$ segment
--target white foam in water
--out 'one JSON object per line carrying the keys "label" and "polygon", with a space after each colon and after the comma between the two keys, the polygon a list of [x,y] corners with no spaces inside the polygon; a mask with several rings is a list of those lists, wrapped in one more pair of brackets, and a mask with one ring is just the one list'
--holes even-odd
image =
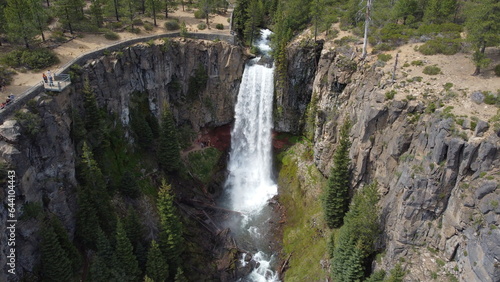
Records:
{"label": "white foam in water", "polygon": [[[271,198],[277,194],[277,186],[272,177],[272,141],[271,137],[272,121],[273,97],[274,88],[273,81],[274,65],[270,68],[256,63],[261,58],[255,58],[252,63],[246,65],[238,95],[238,99],[235,109],[235,121],[231,136],[231,149],[228,167],[229,174],[226,183],[226,189],[229,193],[231,209],[240,212],[244,215],[241,228],[248,231],[251,237],[257,240],[261,237],[258,227],[250,226],[251,218],[256,217]],[[273,257],[259,251],[252,257],[257,266],[244,281],[279,281],[277,275],[270,268]],[[262,33],[262,39],[257,41],[256,44],[262,52],[267,54],[271,49],[269,45],[269,36],[272,32],[265,29]],[[242,259],[242,265],[246,265],[245,254]]]}
{"label": "white foam in water", "polygon": [[276,273],[275,273],[269,269],[270,267],[270,262],[272,261],[273,257],[267,258],[267,256],[263,253],[259,251],[254,255],[253,260],[255,260],[256,261],[258,266],[248,277],[251,281],[260,282],[266,282],[279,281]]}
{"label": "white foam in water", "polygon": [[266,29],[261,31],[261,37],[260,39],[256,41],[255,46],[257,46],[261,52],[265,54],[265,55],[269,55],[269,52],[272,50],[269,44],[269,38],[272,33],[270,30]]}

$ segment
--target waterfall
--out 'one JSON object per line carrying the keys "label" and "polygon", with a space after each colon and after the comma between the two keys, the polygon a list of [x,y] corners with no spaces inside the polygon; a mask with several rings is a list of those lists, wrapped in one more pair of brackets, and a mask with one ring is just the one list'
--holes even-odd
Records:
{"label": "waterfall", "polygon": [[[268,200],[277,194],[277,185],[272,177],[272,141],[271,137],[272,121],[273,95],[274,88],[273,81],[274,66],[266,66],[259,63],[261,56],[250,61],[245,67],[235,110],[235,121],[231,136],[231,148],[228,166],[229,175],[226,181],[225,189],[228,194],[230,208],[243,214],[243,219],[237,223],[239,230],[233,230],[242,241],[251,242],[254,252],[252,259],[255,263],[255,268],[249,276],[242,278],[242,281],[278,281],[277,276],[271,269],[272,262],[274,258],[267,245],[261,237],[265,236],[266,230],[265,224],[270,220],[269,214],[265,212]],[[266,55],[270,50],[268,37],[272,33],[268,30],[262,30],[262,39],[256,42],[256,46]],[[241,264],[246,265],[244,256]]]}

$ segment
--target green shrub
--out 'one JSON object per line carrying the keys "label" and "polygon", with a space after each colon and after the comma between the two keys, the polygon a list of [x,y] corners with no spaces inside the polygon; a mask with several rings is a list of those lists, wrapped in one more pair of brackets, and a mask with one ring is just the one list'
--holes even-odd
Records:
{"label": "green shrub", "polygon": [[107,24],[106,27],[113,29],[119,29],[123,27],[123,23],[121,22],[111,22]]}
{"label": "green shrub", "polygon": [[27,136],[31,138],[35,138],[40,131],[41,129],[41,125],[42,121],[39,115],[36,114],[28,111],[19,111],[15,114],[15,118],[19,123],[23,131]]}
{"label": "green shrub", "polygon": [[180,36],[185,37],[189,36],[188,35],[188,33],[186,25],[184,21],[183,21],[180,26]]}
{"label": "green shrub", "polygon": [[390,23],[385,25],[381,28],[379,32],[380,40],[385,43],[387,43],[393,46],[397,46],[407,42],[411,35],[412,35],[412,31],[411,30],[406,28],[405,26],[393,23]]}
{"label": "green shrub", "polygon": [[342,46],[346,45],[353,42],[355,42],[358,40],[354,37],[350,36],[345,36],[339,39],[335,40],[334,39],[334,43],[339,45]]}
{"label": "green shrub", "polygon": [[203,30],[207,28],[207,25],[205,23],[201,23],[197,25],[197,27],[199,30]]}
{"label": "green shrub", "polygon": [[434,65],[435,66],[426,66],[423,71],[424,74],[431,75],[436,75],[441,73],[441,69],[438,67]]}
{"label": "green shrub", "polygon": [[414,60],[416,61],[412,61],[411,64],[411,65],[416,66],[422,66],[426,64],[421,60]]}
{"label": "green shrub", "polygon": [[496,95],[490,92],[483,92],[484,96],[485,96],[484,101],[484,103],[490,105],[494,105],[498,103],[500,103],[500,96],[498,94]]}
{"label": "green shrub", "polygon": [[194,15],[196,19],[201,19],[206,18],[206,14],[202,11],[200,10],[198,10],[194,12]]}
{"label": "green shrub", "polygon": [[456,24],[452,23],[446,23],[442,24],[426,24],[420,25],[417,31],[417,35],[422,35],[437,34],[441,33],[450,34],[458,34],[462,32],[463,30],[463,26],[461,25]]}
{"label": "green shrub", "polygon": [[495,75],[500,77],[500,64],[499,64],[495,66],[494,71]]}
{"label": "green shrub", "polygon": [[425,110],[426,113],[434,113],[436,109],[437,108],[435,103],[433,102],[431,102],[427,108]]}
{"label": "green shrub", "polygon": [[385,62],[390,61],[388,60],[392,59],[392,56],[389,54],[380,54],[377,56],[378,60]]}
{"label": "green shrub", "polygon": [[12,77],[15,73],[15,72],[10,70],[5,67],[0,65],[0,87],[2,87],[8,85],[12,82]]}
{"label": "green shrub", "polygon": [[450,90],[453,86],[453,83],[448,82],[443,85],[443,86],[446,91]]}
{"label": "green shrub", "polygon": [[214,171],[221,156],[222,155],[220,151],[213,147],[209,147],[202,150],[192,152],[188,154],[188,166],[191,173],[195,178],[199,179],[202,183],[208,184],[212,178]]}
{"label": "green shrub", "polygon": [[64,35],[62,31],[54,31],[53,33],[52,31],[51,38],[52,40],[59,43],[66,42],[67,40],[67,39]]}
{"label": "green shrub", "polygon": [[152,23],[148,22],[144,22],[144,29],[147,31],[152,31],[154,27],[154,25]]}
{"label": "green shrub", "polygon": [[390,100],[391,98],[392,100],[397,92],[395,91],[397,90],[392,90],[385,93],[385,95],[386,99]]}
{"label": "green shrub", "polygon": [[377,44],[373,49],[374,52],[387,51],[395,50],[394,49],[394,47],[389,44],[385,43],[379,43],[381,44]]}
{"label": "green shrub", "polygon": [[30,49],[18,50],[12,51],[7,54],[1,59],[1,63],[11,67],[25,67],[29,69],[36,70],[42,69],[53,65],[59,63],[59,59],[54,52],[48,49],[42,48],[37,49]]}
{"label": "green shrub", "polygon": [[106,33],[105,31],[104,37],[109,40],[118,40],[120,38],[118,34],[112,31],[107,31]]}
{"label": "green shrub", "polygon": [[41,216],[43,212],[43,208],[41,203],[31,202],[26,202],[22,207],[22,213],[19,219],[22,220],[28,220],[33,218],[37,219]]}
{"label": "green shrub", "polygon": [[133,25],[137,25],[138,26],[143,25],[143,21],[140,19],[134,19],[133,21]]}
{"label": "green shrub", "polygon": [[220,23],[219,23],[217,24],[216,25],[216,29],[223,30],[224,29],[224,25]]}
{"label": "green shrub", "polygon": [[126,32],[127,31],[131,33],[138,34],[142,31],[140,29],[135,27],[133,29],[132,26],[130,26],[126,28]]}
{"label": "green shrub", "polygon": [[261,50],[256,46],[252,46],[250,49],[250,53],[251,53],[257,56],[261,54]]}
{"label": "green shrub", "polygon": [[178,21],[172,20],[168,20],[170,21],[166,21],[164,25],[167,30],[176,30],[180,29],[180,25],[179,25]]}
{"label": "green shrub", "polygon": [[439,38],[435,38],[437,39],[432,39],[421,45],[418,49],[419,52],[425,55],[433,55],[438,54],[451,55],[455,54],[460,51],[461,45],[461,39]]}

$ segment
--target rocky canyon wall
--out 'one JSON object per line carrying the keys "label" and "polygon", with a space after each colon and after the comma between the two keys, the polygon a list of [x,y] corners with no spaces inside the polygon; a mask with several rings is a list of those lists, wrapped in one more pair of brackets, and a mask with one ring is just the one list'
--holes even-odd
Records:
{"label": "rocky canyon wall", "polygon": [[[381,197],[380,204],[383,233],[379,248],[384,249],[381,259],[374,264],[375,268],[389,270],[399,262],[408,271],[404,281],[430,281],[434,275],[443,279],[453,276],[462,281],[498,281],[500,277],[500,231],[498,227],[500,216],[498,182],[500,171],[500,132],[495,131],[487,121],[476,120],[475,129],[470,126],[470,117],[462,121],[447,108],[446,101],[434,111],[430,109],[430,101],[419,97],[409,100],[401,93],[392,99],[384,95],[399,82],[393,82],[377,68],[377,63],[352,60],[355,50],[346,46],[333,48],[323,48],[317,66],[302,60],[303,65],[295,66],[296,62],[290,62],[288,72],[293,74],[291,81],[306,70],[314,72],[313,80],[300,82],[301,86],[312,85],[307,91],[287,96],[292,100],[279,104],[292,120],[285,121],[278,118],[275,125],[279,129],[289,129],[300,122],[307,123],[307,115],[312,114],[314,162],[323,175],[329,175],[339,127],[347,117],[353,124],[350,133],[352,144],[350,151],[352,173],[351,185],[355,189],[377,180]],[[289,58],[293,60],[303,55],[304,50],[291,45]],[[313,103],[306,114],[293,105],[301,104],[301,110],[306,108],[304,101]]]}
{"label": "rocky canyon wall", "polygon": [[[77,154],[71,136],[72,120],[71,115],[72,109],[83,108],[83,96],[80,90],[87,79],[94,91],[99,105],[118,117],[126,129],[130,120],[130,107],[132,92],[147,92],[150,111],[159,118],[164,107],[170,106],[177,124],[187,126],[196,133],[205,127],[214,127],[232,122],[235,102],[246,58],[242,48],[221,42],[181,39],[166,39],[147,44],[137,44],[107,55],[88,61],[84,66],[72,68],[73,82],[72,86],[61,93],[44,93],[27,103],[26,108],[20,111],[31,113],[36,130],[28,134],[22,130],[18,121],[13,117],[4,121],[0,128],[0,158],[16,173],[17,217],[21,219],[28,203],[34,204],[55,215],[62,221],[70,236],[74,236],[75,228],[76,196],[77,181],[75,177],[75,165]],[[25,218],[18,221],[16,242],[17,272],[16,276],[8,276],[6,271],[0,272],[0,281],[16,280],[24,276],[28,278],[39,262],[39,229],[41,224],[37,218]],[[7,250],[7,233],[1,232],[0,237],[1,246],[0,265],[5,266]],[[0,229],[5,231],[7,215],[6,206],[0,205]],[[0,193],[4,200],[6,191],[2,189]],[[129,142],[135,142],[129,134]]]}

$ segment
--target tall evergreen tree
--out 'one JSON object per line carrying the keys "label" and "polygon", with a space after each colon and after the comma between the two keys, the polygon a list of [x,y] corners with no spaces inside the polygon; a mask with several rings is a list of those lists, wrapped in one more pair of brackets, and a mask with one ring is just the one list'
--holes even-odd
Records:
{"label": "tall evergreen tree", "polygon": [[99,226],[99,222],[97,216],[90,189],[87,189],[83,187],[80,187],[77,195],[78,199],[78,207],[76,215],[76,235],[77,239],[81,242],[84,247],[88,249],[95,249],[96,235],[95,228]]}
{"label": "tall evergreen tree", "polygon": [[94,257],[90,265],[90,281],[95,282],[105,282],[114,281],[114,278],[111,273],[111,270],[106,266],[106,262],[102,257],[98,256],[94,256]]}
{"label": "tall evergreen tree", "polygon": [[179,218],[176,213],[176,210],[174,206],[174,196],[172,195],[171,186],[162,181],[162,185],[158,194],[157,206],[160,218],[160,233],[159,237],[160,239],[159,243],[161,251],[165,256],[170,269],[170,277],[174,277],[176,269],[180,266],[181,256],[183,249],[182,226]]}
{"label": "tall evergreen tree", "polygon": [[247,0],[237,0],[233,12],[233,27],[232,27],[235,32],[241,36],[243,36],[243,33],[245,29],[245,25],[248,19],[247,8],[248,10],[249,1]]}
{"label": "tall evergreen tree", "polygon": [[42,5],[41,1],[37,0],[30,0],[28,1],[30,10],[33,14],[33,23],[36,28],[40,33],[43,42],[45,42],[45,38],[44,31],[46,29],[48,16],[45,10]]}
{"label": "tall evergreen tree", "polygon": [[118,268],[121,273],[125,274],[124,278],[127,281],[135,281],[139,278],[140,272],[137,259],[133,253],[133,249],[131,244],[127,236],[123,226],[120,220],[117,221],[116,236],[116,255]]}
{"label": "tall evergreen tree", "polygon": [[350,208],[344,219],[344,225],[337,231],[334,241],[332,255],[332,275],[335,281],[361,281],[364,276],[365,270],[365,265],[369,265],[368,261],[375,251],[374,247],[375,241],[379,235],[378,208],[377,207],[378,200],[377,183],[372,183],[356,193],[350,206]]}
{"label": "tall evergreen tree", "polygon": [[209,20],[209,16],[215,7],[215,0],[199,0],[198,2],[198,6],[199,10],[203,11],[203,12],[205,15],[206,21],[206,25],[210,28]]}
{"label": "tall evergreen tree", "polygon": [[91,264],[90,271],[91,281],[100,282],[114,281],[115,279],[119,277],[118,273],[119,271],[115,254],[111,245],[109,241],[103,231],[98,227],[96,233],[97,239],[96,244],[97,250]]}
{"label": "tall evergreen tree", "polygon": [[163,282],[167,279],[169,274],[168,265],[165,258],[161,252],[157,243],[153,240],[151,243],[151,246],[148,253],[147,263],[146,268],[146,272],[147,276],[155,282]]}
{"label": "tall evergreen tree", "polygon": [[102,27],[104,19],[103,12],[103,1],[101,0],[91,0],[90,11],[90,13],[91,19],[95,26],[99,27],[98,28]]}
{"label": "tall evergreen tree", "polygon": [[160,9],[161,4],[161,0],[145,0],[147,1],[146,4],[147,11],[150,12],[153,19],[154,26],[157,26],[157,14]]}
{"label": "tall evergreen tree", "polygon": [[349,166],[350,162],[349,155],[349,151],[351,144],[349,139],[350,121],[346,120],[340,129],[339,136],[339,142],[333,158],[333,165],[327,187],[324,200],[324,205],[326,221],[330,228],[337,228],[341,226],[343,222],[343,218],[348,209],[349,197]]}
{"label": "tall evergreen tree", "polygon": [[425,21],[433,23],[443,23],[451,20],[455,13],[458,5],[457,0],[429,0],[427,3],[424,18]]}
{"label": "tall evergreen tree", "polygon": [[71,264],[73,273],[77,273],[80,269],[82,265],[82,259],[77,249],[73,243],[69,239],[67,230],[64,227],[61,222],[56,216],[52,216],[50,222],[55,234],[57,235],[58,241],[61,247],[65,252],[67,254]]}
{"label": "tall evergreen tree", "polygon": [[72,266],[67,253],[63,249],[60,244],[56,234],[50,224],[46,224],[41,231],[41,235],[42,239],[40,244],[41,262],[42,281],[71,281],[72,275]]}
{"label": "tall evergreen tree", "polygon": [[81,0],[58,0],[55,5],[55,15],[59,17],[59,21],[66,27],[67,27],[72,35],[74,32],[74,24],[75,24],[82,20],[83,16],[83,8],[86,4]]}
{"label": "tall evergreen tree", "polygon": [[466,10],[466,18],[467,38],[472,44],[474,52],[472,59],[476,67],[475,71],[472,75],[479,75],[482,68],[488,66],[491,60],[486,57],[485,52],[486,47],[497,45],[500,41],[500,1],[496,0],[474,0],[467,2]]}
{"label": "tall evergreen tree", "polygon": [[253,44],[254,40],[260,36],[260,30],[258,27],[262,24],[263,18],[263,5],[262,1],[258,0],[251,0],[249,4],[247,12],[248,18],[245,23],[244,36],[249,46]]}
{"label": "tall evergreen tree", "polygon": [[168,16],[169,10],[173,10],[175,8],[176,2],[175,0],[162,0],[164,1],[165,13],[165,17],[168,18]]}
{"label": "tall evergreen tree", "polygon": [[183,269],[180,267],[178,267],[177,270],[174,280],[176,282],[188,282],[188,280],[185,275]]}
{"label": "tall evergreen tree", "polygon": [[106,182],[103,175],[94,158],[89,146],[84,142],[83,147],[83,151],[79,167],[79,180],[82,184],[78,196],[78,200],[79,208],[77,212],[77,234],[80,238],[85,246],[93,249],[95,246],[95,231],[96,226],[100,226],[106,234],[111,234],[114,229],[115,222],[115,217],[109,196],[106,190]]}
{"label": "tall evergreen tree", "polygon": [[22,41],[26,48],[30,48],[30,43],[36,34],[37,32],[34,24],[33,23],[33,14],[30,9],[30,6],[28,0],[8,0],[4,12],[6,23],[6,28],[7,34],[9,38],[14,41]]}
{"label": "tall evergreen tree", "polygon": [[178,140],[176,127],[171,113],[168,105],[165,105],[161,125],[159,142],[158,155],[159,161],[163,169],[167,172],[174,172],[179,170],[181,165],[180,158],[180,149]]}

